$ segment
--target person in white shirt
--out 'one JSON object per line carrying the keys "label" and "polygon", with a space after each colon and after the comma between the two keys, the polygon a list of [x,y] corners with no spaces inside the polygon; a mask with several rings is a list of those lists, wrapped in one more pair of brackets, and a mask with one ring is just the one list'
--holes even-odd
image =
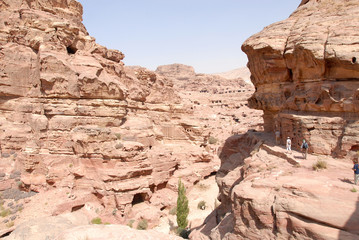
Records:
{"label": "person in white shirt", "polygon": [[287,137],[286,146],[286,148],[287,152],[291,153],[291,141],[290,137]]}

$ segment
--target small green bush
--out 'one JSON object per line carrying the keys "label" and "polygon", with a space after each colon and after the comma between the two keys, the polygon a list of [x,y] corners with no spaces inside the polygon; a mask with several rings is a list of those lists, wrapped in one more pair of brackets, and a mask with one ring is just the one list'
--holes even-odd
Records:
{"label": "small green bush", "polygon": [[114,208],[112,212],[113,213],[111,214],[115,216],[118,210],[116,209],[118,208]]}
{"label": "small green bush", "polygon": [[216,144],[218,140],[218,139],[212,136],[210,136],[208,142],[210,144]]}
{"label": "small green bush", "polygon": [[357,192],[357,189],[354,187],[349,191],[353,192]]}
{"label": "small green bush", "polygon": [[10,223],[9,221],[6,225],[7,228],[10,228],[14,226],[14,222],[12,220]]}
{"label": "small green bush", "polygon": [[148,227],[148,223],[146,219],[142,219],[142,220],[138,222],[137,226],[137,230],[146,230]]}
{"label": "small green bush", "polygon": [[202,201],[199,202],[197,206],[198,209],[205,210],[206,206],[206,202],[202,200]]}
{"label": "small green bush", "polygon": [[317,170],[316,171],[321,169],[325,169],[327,168],[327,164],[326,162],[322,160],[318,160],[314,165],[313,163],[313,170]]}
{"label": "small green bush", "polygon": [[97,218],[93,218],[91,221],[92,224],[102,224],[102,219],[98,217]]}
{"label": "small green bush", "polygon": [[6,217],[11,214],[11,213],[10,209],[5,209],[0,212],[0,216],[4,218],[5,217]]}
{"label": "small green bush", "polygon": [[136,221],[132,219],[127,223],[127,226],[131,227],[132,229],[133,227],[133,223]]}
{"label": "small green bush", "polygon": [[121,134],[120,133],[116,133],[115,135],[119,141],[121,138]]}

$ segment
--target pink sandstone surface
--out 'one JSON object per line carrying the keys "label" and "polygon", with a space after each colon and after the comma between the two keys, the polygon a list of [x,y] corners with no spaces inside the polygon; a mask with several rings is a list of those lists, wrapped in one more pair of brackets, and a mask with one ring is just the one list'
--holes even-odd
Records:
{"label": "pink sandstone surface", "polygon": [[[242,133],[251,127],[262,129],[261,111],[248,110],[247,99],[255,90],[240,79],[229,80],[215,76],[207,76],[190,72],[192,82],[180,92],[181,87],[176,80],[183,72],[165,76],[140,67],[128,67],[123,64],[124,53],[99,45],[87,32],[82,22],[82,5],[74,0],[0,0],[0,194],[1,211],[5,211],[0,223],[0,237],[8,234],[21,224],[39,218],[77,212],[89,206],[104,222],[126,224],[133,220],[135,225],[142,220],[147,220],[150,228],[154,228],[175,204],[177,182],[180,177],[187,188],[212,175],[219,169],[220,160],[217,155],[219,144],[235,132]],[[202,90],[195,82],[199,79],[204,84],[209,81]],[[252,116],[252,122],[245,121],[247,116]],[[46,239],[46,233],[42,232],[42,237]],[[217,87],[209,88],[214,83]]]}
{"label": "pink sandstone surface", "polygon": [[[296,11],[286,20],[270,25],[248,39],[242,47],[249,60],[248,66],[251,72],[251,79],[255,87],[255,92],[249,100],[250,106],[264,111],[264,132],[249,132],[228,138],[220,152],[221,166],[216,176],[220,191],[219,198],[221,205],[207,217],[203,225],[192,232],[189,239],[324,239],[354,240],[359,238],[359,204],[358,187],[353,184],[352,158],[357,154],[359,143],[358,133],[359,119],[358,109],[359,69],[357,60],[358,48],[358,36],[355,30],[358,26],[359,8],[358,1],[307,0],[302,2]],[[309,156],[305,160],[299,151],[302,138],[309,142]],[[292,138],[293,152],[286,152],[284,144],[287,137]],[[281,134],[281,145],[275,144],[274,133],[278,129]],[[326,168],[319,170],[312,169],[320,161],[325,161]]]}
{"label": "pink sandstone surface", "polygon": [[248,66],[251,72],[251,79],[256,88],[256,92],[249,101],[251,107],[264,110],[264,126],[267,131],[281,130],[283,140],[288,136],[292,138],[297,147],[303,138],[310,142],[312,152],[337,156],[347,155],[351,151],[359,151],[358,125],[359,113],[359,83],[358,79],[359,67],[357,60],[358,56],[358,35],[356,31],[359,14],[356,1],[312,1],[302,1],[300,7],[286,20],[268,26],[261,32],[250,37],[241,47],[249,59]]}

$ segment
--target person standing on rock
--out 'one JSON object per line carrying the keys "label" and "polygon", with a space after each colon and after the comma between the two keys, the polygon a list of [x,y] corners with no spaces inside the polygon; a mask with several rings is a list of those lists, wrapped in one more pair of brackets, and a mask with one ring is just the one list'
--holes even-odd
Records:
{"label": "person standing on rock", "polygon": [[291,141],[290,137],[287,137],[286,146],[286,148],[287,152],[291,153]]}
{"label": "person standing on rock", "polygon": [[355,157],[353,160],[353,164],[354,164],[353,168],[352,168],[354,172],[354,184],[357,185],[359,177],[359,168],[358,161],[358,157]]}
{"label": "person standing on rock", "polygon": [[304,138],[303,141],[303,142],[301,146],[303,157],[305,159],[307,159],[307,155],[308,149],[309,148],[308,144]]}

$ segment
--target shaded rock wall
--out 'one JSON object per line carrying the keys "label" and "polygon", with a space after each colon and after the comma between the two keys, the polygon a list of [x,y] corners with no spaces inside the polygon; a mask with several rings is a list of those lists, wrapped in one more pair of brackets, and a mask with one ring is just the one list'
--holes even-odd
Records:
{"label": "shaded rock wall", "polygon": [[[264,110],[264,123],[266,131],[281,130],[283,140],[288,136],[298,143],[303,138],[308,140],[311,146],[310,151],[341,156],[345,155],[351,150],[358,151],[359,141],[357,134],[357,130],[359,106],[359,88],[358,41],[359,37],[356,30],[359,17],[358,5],[357,1],[334,1],[330,0],[318,1],[303,1],[300,6],[288,19],[268,26],[261,32],[252,36],[243,44],[242,49],[247,55],[249,60],[248,65],[252,75],[251,79],[256,88],[256,92],[249,101],[251,107]],[[317,138],[316,133],[321,130],[326,137]],[[306,116],[310,116],[314,120],[310,125],[306,120]],[[328,128],[333,122],[333,129]],[[320,123],[314,119],[322,119]],[[326,125],[323,129],[322,123]],[[327,120],[323,123],[323,119]]]}

